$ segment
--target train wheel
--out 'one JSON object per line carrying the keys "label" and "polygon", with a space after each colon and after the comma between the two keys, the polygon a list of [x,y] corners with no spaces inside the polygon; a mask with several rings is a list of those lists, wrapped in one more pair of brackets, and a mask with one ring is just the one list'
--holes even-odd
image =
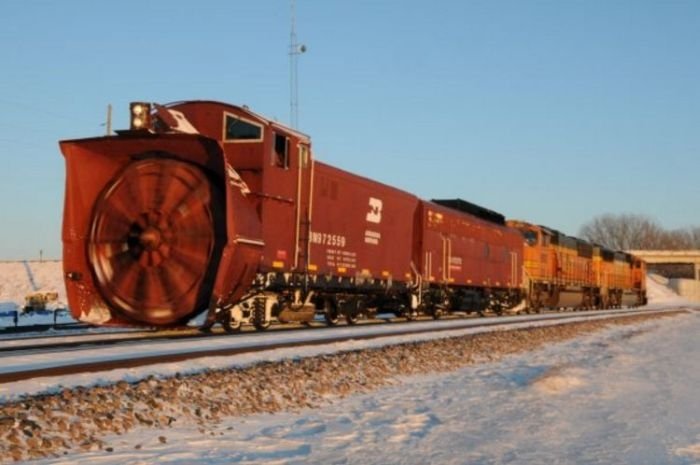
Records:
{"label": "train wheel", "polygon": [[493,301],[489,307],[497,316],[502,316],[503,314],[503,308],[502,304],[498,301]]}
{"label": "train wheel", "polygon": [[360,318],[365,314],[366,310],[366,305],[364,301],[360,298],[351,298],[350,300],[346,301],[341,305],[342,311],[345,317],[346,321],[349,325],[353,325],[357,323]]}
{"label": "train wheel", "polygon": [[540,288],[536,287],[533,292],[531,299],[531,303],[530,308],[532,313],[538,314],[542,312],[543,303],[542,292]]}
{"label": "train wheel", "polygon": [[447,293],[443,292],[440,297],[440,302],[432,307],[431,316],[432,314],[433,319],[437,320],[441,318],[444,314],[449,313],[452,305],[451,301]]}
{"label": "train wheel", "polygon": [[192,164],[170,159],[153,158],[130,163],[101,195],[95,205],[88,242],[88,256],[96,278],[98,290],[112,308],[133,320],[156,325],[174,324],[205,308],[209,299],[214,277],[212,259],[221,243],[216,230],[218,215],[222,207],[221,198],[204,172]]}
{"label": "train wheel", "polygon": [[328,326],[336,326],[339,321],[339,314],[337,306],[331,299],[326,299],[324,302],[324,318]]}
{"label": "train wheel", "polygon": [[226,332],[230,334],[239,332],[242,326],[242,323],[231,318],[232,319],[227,319],[223,321],[222,322],[222,326],[225,331]]}
{"label": "train wheel", "polygon": [[348,325],[354,325],[356,324],[358,320],[358,316],[352,313],[353,312],[348,312],[345,314],[345,318]]}
{"label": "train wheel", "polygon": [[271,325],[271,320],[267,318],[266,311],[266,298],[256,298],[255,300],[253,312],[253,324],[255,328],[259,331],[264,331],[268,329]]}

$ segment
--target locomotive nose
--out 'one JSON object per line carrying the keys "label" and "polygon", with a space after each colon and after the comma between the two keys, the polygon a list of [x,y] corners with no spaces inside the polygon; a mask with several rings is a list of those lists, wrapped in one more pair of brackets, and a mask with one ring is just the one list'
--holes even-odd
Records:
{"label": "locomotive nose", "polygon": [[221,239],[217,235],[216,212],[222,208],[221,196],[207,177],[198,167],[182,161],[160,158],[141,160],[128,165],[99,196],[94,208],[87,243],[89,260],[99,292],[110,307],[128,319],[148,324],[163,325],[175,323],[183,320],[207,306],[216,270],[212,260]]}

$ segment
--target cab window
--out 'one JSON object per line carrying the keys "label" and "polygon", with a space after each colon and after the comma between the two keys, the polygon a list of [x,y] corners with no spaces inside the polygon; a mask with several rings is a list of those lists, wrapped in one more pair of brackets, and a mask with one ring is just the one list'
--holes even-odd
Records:
{"label": "cab window", "polygon": [[526,243],[530,246],[534,246],[537,245],[537,233],[534,231],[528,230],[523,233],[524,238]]}
{"label": "cab window", "polygon": [[225,141],[245,141],[250,142],[262,140],[262,126],[236,116],[230,114],[226,114],[225,119]]}
{"label": "cab window", "polygon": [[281,168],[288,169],[289,167],[289,139],[284,135],[275,133],[274,154],[274,161],[275,165]]}

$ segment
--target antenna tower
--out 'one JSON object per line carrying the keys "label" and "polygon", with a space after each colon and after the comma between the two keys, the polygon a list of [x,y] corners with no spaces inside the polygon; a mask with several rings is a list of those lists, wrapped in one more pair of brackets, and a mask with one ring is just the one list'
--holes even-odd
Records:
{"label": "antenna tower", "polygon": [[306,51],[306,45],[298,43],[296,33],[296,4],[295,0],[291,0],[291,21],[290,44],[289,50],[290,62],[290,116],[291,128],[298,129],[299,109],[298,74],[298,56]]}

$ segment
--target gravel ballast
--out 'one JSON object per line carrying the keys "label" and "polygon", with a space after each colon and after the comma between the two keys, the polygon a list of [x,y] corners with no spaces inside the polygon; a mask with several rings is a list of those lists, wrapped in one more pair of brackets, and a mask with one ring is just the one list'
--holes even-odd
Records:
{"label": "gravel ballast", "polygon": [[471,364],[496,361],[508,355],[538,349],[544,345],[563,341],[618,325],[629,325],[684,313],[678,312],[637,315],[524,329],[499,331],[412,343],[277,362],[262,363],[247,367],[212,371],[163,379],[150,378],[133,384],[122,381],[112,385],[66,389],[58,393],[31,397],[0,405],[0,461],[14,461],[60,455],[73,451],[104,449],[109,452],[112,448],[103,438],[109,435],[122,434],[138,426],[164,429],[160,441],[167,441],[167,428],[181,424],[197,424],[204,433],[226,417],[295,410],[320,406],[355,393],[365,393],[396,382],[402,376],[451,371]]}

